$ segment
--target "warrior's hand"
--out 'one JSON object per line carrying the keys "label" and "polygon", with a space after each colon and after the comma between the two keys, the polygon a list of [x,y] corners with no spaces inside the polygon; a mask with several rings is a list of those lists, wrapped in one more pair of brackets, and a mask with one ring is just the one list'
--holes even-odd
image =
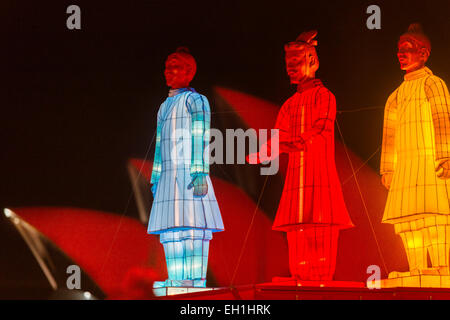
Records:
{"label": "warrior's hand", "polygon": [[272,141],[270,140],[260,146],[260,150],[259,152],[251,153],[245,157],[248,164],[259,164],[263,163],[265,164],[269,162],[274,158],[275,158],[279,155],[277,154],[272,154],[268,157],[268,152],[271,148]]}
{"label": "warrior's hand", "polygon": [[[257,152],[256,153],[252,153],[246,156],[246,159],[247,163],[252,164],[258,164],[265,163],[263,164],[270,162],[274,158],[279,155],[273,156],[272,155],[268,156],[263,154],[265,153]],[[266,154],[268,153],[266,152],[265,152]]]}
{"label": "warrior's hand", "polygon": [[157,183],[154,183],[151,187],[151,191],[153,195],[153,199],[154,197],[155,199],[157,187]]}
{"label": "warrior's hand", "polygon": [[384,173],[381,179],[382,184],[383,184],[389,191],[393,176],[393,173]]}
{"label": "warrior's hand", "polygon": [[444,159],[440,160],[435,170],[437,174],[437,178],[438,177],[442,179],[449,179],[450,177],[450,159],[446,158],[448,159]]}
{"label": "warrior's hand", "polygon": [[194,176],[192,181],[190,183],[187,188],[190,189],[194,188],[193,195],[194,193],[194,197],[202,197],[206,195],[208,191],[208,186],[207,182],[206,175],[199,174]]}
{"label": "warrior's hand", "polygon": [[285,141],[280,142],[280,150],[287,153],[304,151],[305,149],[305,142],[302,140],[292,140],[294,141],[289,141],[283,142]]}
{"label": "warrior's hand", "polygon": [[259,152],[255,152],[257,153],[252,153],[246,156],[246,159],[247,163],[252,164],[260,164],[261,162],[260,155],[259,157]]}

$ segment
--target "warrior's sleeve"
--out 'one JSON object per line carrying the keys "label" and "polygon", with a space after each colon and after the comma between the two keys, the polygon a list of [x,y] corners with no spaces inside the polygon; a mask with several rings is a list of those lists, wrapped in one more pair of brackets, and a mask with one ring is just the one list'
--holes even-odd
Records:
{"label": "warrior's sleeve", "polygon": [[201,174],[205,175],[209,173],[209,155],[207,151],[210,137],[210,108],[209,103],[206,97],[196,93],[192,93],[187,100],[187,109],[191,116],[192,145],[191,158],[191,165],[190,176]]}
{"label": "warrior's sleeve", "polygon": [[305,144],[311,144],[318,137],[324,136],[331,133],[334,127],[334,122],[336,114],[336,101],[334,96],[328,89],[324,88],[320,88],[316,93],[315,102],[316,107],[318,111],[317,113],[318,115],[310,130],[306,131],[302,134],[302,138]]}
{"label": "warrior's sleeve", "polygon": [[430,76],[425,83],[425,90],[427,98],[430,103],[435,135],[436,160],[442,160],[440,159],[450,158],[450,97],[448,89],[444,81],[436,76]]}
{"label": "warrior's sleeve", "polygon": [[275,126],[275,129],[277,129],[280,131],[280,135],[288,136],[290,124],[289,121],[289,105],[290,99],[288,99],[282,106],[278,114]]}
{"label": "warrior's sleeve", "polygon": [[397,96],[398,88],[390,95],[388,99],[385,107],[384,116],[383,135],[381,157],[380,170],[380,174],[383,175],[386,173],[393,173],[395,168],[396,161],[395,138],[397,122]]}
{"label": "warrior's sleeve", "polygon": [[[298,151],[298,149],[295,145],[290,136],[290,120],[289,107],[291,99],[288,99],[283,105],[280,110],[278,114],[276,122],[275,127],[278,131],[279,147],[279,152],[283,153],[283,152],[287,153],[295,151]],[[272,140],[268,140],[267,144],[270,151],[271,148]]]}
{"label": "warrior's sleeve", "polygon": [[159,117],[159,113],[158,111],[157,130],[156,135],[155,152],[151,177],[151,179],[150,183],[153,184],[158,183],[161,173],[161,162],[162,164],[161,155],[161,127],[162,125]]}

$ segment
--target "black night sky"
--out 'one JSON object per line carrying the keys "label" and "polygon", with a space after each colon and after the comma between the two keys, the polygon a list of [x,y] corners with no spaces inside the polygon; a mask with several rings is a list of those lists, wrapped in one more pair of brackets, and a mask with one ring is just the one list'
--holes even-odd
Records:
{"label": "black night sky", "polygon": [[[412,22],[420,22],[431,40],[433,48],[428,66],[450,85],[450,1],[444,1],[265,1],[217,1],[199,2],[158,0],[148,1],[45,1],[3,0],[0,5],[2,48],[0,55],[2,65],[0,145],[0,206],[70,206],[103,210],[137,217],[135,205],[126,206],[131,190],[125,164],[129,157],[144,157],[155,130],[157,109],[167,94],[162,72],[166,56],[181,45],[189,47],[198,64],[197,74],[191,85],[210,98],[213,85],[220,85],[255,95],[281,105],[293,92],[284,70],[283,45],[305,30],[318,29],[320,69],[317,75],[336,96],[339,110],[350,110],[374,106],[383,107],[389,94],[400,84],[402,77],[396,58],[396,41]],[[340,117],[348,145],[365,160],[381,144],[382,110],[375,114],[360,112]],[[66,29],[66,7],[75,3],[81,7],[82,30],[77,31]],[[366,26],[366,7],[375,3],[381,7],[381,30],[368,30]],[[376,169],[380,154],[369,163]],[[148,155],[153,158],[153,147]]]}

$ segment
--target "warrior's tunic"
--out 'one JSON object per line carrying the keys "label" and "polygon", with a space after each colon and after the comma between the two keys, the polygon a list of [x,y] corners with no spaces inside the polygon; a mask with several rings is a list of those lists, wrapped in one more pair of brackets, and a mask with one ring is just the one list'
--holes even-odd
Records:
{"label": "warrior's tunic", "polygon": [[344,201],[342,191],[335,164],[334,125],[336,110],[335,96],[324,86],[320,80],[315,79],[300,87],[295,94],[286,101],[280,110],[275,127],[280,130],[280,143],[287,141],[305,141],[305,151],[289,152],[289,161],[286,179],[277,214],[273,226],[274,230],[286,231],[317,224],[338,226],[344,228],[353,226]]}
{"label": "warrior's tunic", "polygon": [[437,177],[435,170],[437,161],[450,157],[450,96],[444,81],[434,75],[429,68],[425,67],[416,71],[406,74],[403,83],[389,97],[385,107],[382,152],[380,174],[393,173],[393,177],[389,191],[383,218],[383,222],[394,223],[413,220],[435,214],[446,215],[450,214],[450,180],[444,180]]}
{"label": "warrior's tunic", "polygon": [[[157,126],[156,147],[151,180],[152,184],[157,184],[157,188],[151,211],[148,229],[148,233],[161,233],[168,230],[207,229],[214,232],[225,230],[211,181],[208,175],[209,171],[209,155],[206,150],[209,143],[210,115],[210,108],[207,98],[191,88],[183,88],[172,92],[166,100],[161,104],[157,117]],[[208,191],[204,197],[194,197],[193,192],[194,188],[187,189],[194,176],[199,174],[206,175]]]}

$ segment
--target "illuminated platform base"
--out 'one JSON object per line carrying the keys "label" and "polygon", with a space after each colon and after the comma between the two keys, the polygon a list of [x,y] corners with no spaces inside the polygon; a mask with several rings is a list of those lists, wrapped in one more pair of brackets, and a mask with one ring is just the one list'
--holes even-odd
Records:
{"label": "illuminated platform base", "polygon": [[164,281],[155,281],[153,287],[153,293],[158,297],[170,296],[183,294],[194,293],[205,292],[213,290],[222,289],[223,288],[206,288],[206,280],[166,280]]}
{"label": "illuminated platform base", "polygon": [[271,282],[262,284],[237,286],[232,288],[217,288],[214,290],[188,293],[162,297],[159,299],[182,300],[450,300],[450,289],[442,288],[388,288],[372,289],[361,287],[318,287],[290,285],[282,285]]}
{"label": "illuminated platform base", "polygon": [[206,280],[166,280],[164,281],[155,281],[153,286],[154,288],[175,287],[188,287],[205,288],[206,286]]}
{"label": "illuminated platform base", "polygon": [[278,277],[274,277],[271,283],[265,285],[287,286],[310,287],[323,287],[346,288],[362,288],[366,286],[363,282],[347,281],[336,281],[314,280],[297,280],[290,278]]}
{"label": "illuminated platform base", "polygon": [[255,300],[450,300],[450,289],[434,288],[384,288],[376,289],[349,287],[322,287],[316,288],[312,287],[278,286],[272,283],[257,285],[253,296]]}
{"label": "illuminated platform base", "polygon": [[200,293],[207,294],[208,291],[224,289],[222,288],[212,288],[202,287],[204,288],[198,287],[158,287],[160,288],[155,288],[154,287],[153,292],[156,297],[162,297],[180,295],[195,293]]}
{"label": "illuminated platform base", "polygon": [[395,288],[399,287],[422,288],[450,288],[450,276],[438,275],[432,275],[422,274],[420,275],[411,275],[399,276],[395,278],[383,279],[380,282],[380,286],[383,288]]}

